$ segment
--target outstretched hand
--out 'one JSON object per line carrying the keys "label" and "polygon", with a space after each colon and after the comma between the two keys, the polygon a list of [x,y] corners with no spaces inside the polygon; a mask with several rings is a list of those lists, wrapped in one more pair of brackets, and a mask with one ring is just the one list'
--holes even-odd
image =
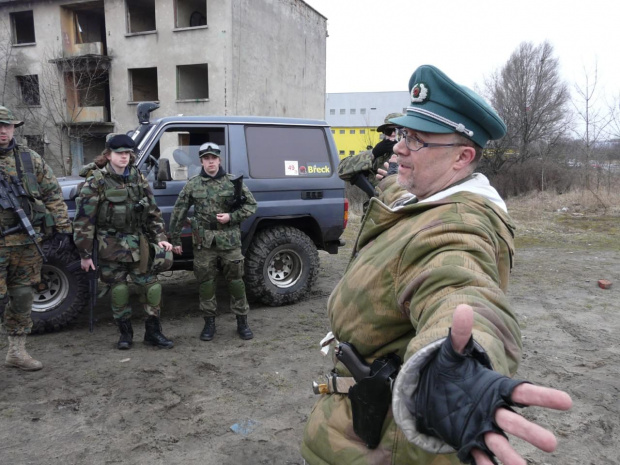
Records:
{"label": "outstretched hand", "polygon": [[[554,434],[538,425],[527,420],[520,415],[505,408],[498,408],[495,414],[495,420],[498,426],[505,432],[516,436],[530,443],[536,447],[546,452],[553,452],[558,444]],[[517,386],[512,393],[512,400],[516,403],[529,406],[536,406],[558,410],[567,410],[571,408],[572,401],[569,395],[563,391],[525,383]],[[472,334],[473,326],[473,309],[468,305],[460,305],[454,310],[451,338],[454,349],[462,354]],[[487,432],[484,437],[486,445],[504,465],[525,465],[526,461],[517,453],[504,436],[493,432]],[[485,453],[478,449],[472,449],[472,453],[477,465],[493,465],[492,461]]]}

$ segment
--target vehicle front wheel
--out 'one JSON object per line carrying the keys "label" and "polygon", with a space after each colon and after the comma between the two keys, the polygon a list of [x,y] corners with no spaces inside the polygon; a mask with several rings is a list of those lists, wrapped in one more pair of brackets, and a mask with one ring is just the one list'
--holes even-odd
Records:
{"label": "vehicle front wheel", "polygon": [[33,322],[32,333],[41,333],[59,330],[70,324],[89,303],[88,284],[87,275],[80,270],[71,273],[65,268],[70,264],[79,261],[80,257],[73,245],[62,250],[52,250],[51,243],[43,243],[43,249],[48,261],[43,263],[40,284],[34,287],[34,300],[31,315]]}
{"label": "vehicle front wheel", "polygon": [[267,305],[277,306],[295,303],[301,299],[312,287],[319,272],[319,259],[318,252],[314,243],[305,233],[298,229],[286,226],[279,226],[260,231],[254,238],[246,253],[245,264],[245,277],[247,293],[250,300],[257,300]]}

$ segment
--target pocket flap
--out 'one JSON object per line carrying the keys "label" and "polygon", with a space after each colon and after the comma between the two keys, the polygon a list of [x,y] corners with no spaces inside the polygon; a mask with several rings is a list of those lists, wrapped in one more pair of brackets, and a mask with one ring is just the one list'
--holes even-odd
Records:
{"label": "pocket flap", "polygon": [[128,197],[128,191],[125,189],[112,188],[105,191],[105,195],[106,199],[113,203],[120,203],[125,202]]}

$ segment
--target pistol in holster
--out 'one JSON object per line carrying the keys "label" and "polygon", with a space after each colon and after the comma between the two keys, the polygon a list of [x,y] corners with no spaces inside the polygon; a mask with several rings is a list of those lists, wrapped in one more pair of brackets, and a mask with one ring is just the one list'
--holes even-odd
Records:
{"label": "pistol in holster", "polygon": [[[351,344],[341,342],[353,350],[340,351],[336,351],[336,357],[354,374],[357,383],[348,391],[348,396],[351,402],[353,425],[354,432],[362,439],[368,448],[372,449],[376,448],[380,441],[384,422],[391,404],[392,394],[391,388],[402,362],[399,356],[394,353],[377,358],[368,366]],[[365,370],[367,375],[359,379],[355,375],[360,372],[359,368],[360,364],[367,366],[370,370]],[[350,369],[351,354],[358,358]]]}

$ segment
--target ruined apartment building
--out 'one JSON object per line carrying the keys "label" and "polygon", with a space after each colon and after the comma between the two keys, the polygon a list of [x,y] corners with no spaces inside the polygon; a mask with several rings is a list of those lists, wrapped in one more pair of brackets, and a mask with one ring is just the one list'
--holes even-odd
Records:
{"label": "ruined apartment building", "polygon": [[16,137],[43,155],[58,175],[75,174],[83,164],[92,160],[103,148],[106,135],[113,132],[126,132],[137,125],[136,106],[142,101],[157,101],[160,106],[154,117],[176,114],[195,115],[256,115],[323,118],[325,105],[326,18],[301,0],[34,0],[30,1],[0,0],[0,85],[2,102],[27,123],[16,131]]}

